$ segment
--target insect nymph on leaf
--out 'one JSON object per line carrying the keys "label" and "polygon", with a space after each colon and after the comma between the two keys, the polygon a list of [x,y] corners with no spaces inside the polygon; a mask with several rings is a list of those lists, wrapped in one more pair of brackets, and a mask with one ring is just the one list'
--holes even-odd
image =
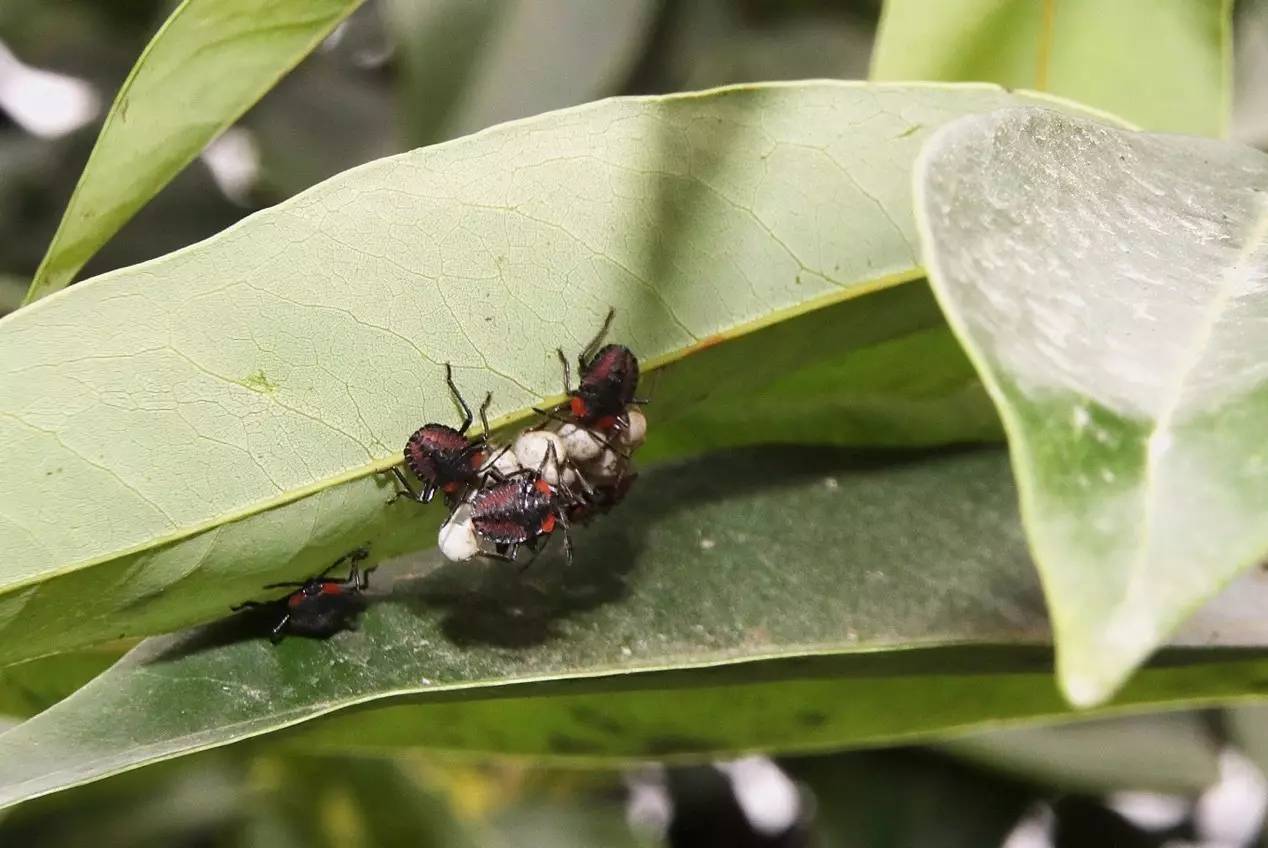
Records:
{"label": "insect nymph on leaf", "polygon": [[452,508],[468,490],[479,485],[486,461],[488,429],[487,409],[491,401],[491,393],[487,394],[479,410],[483,431],[480,436],[470,440],[466,435],[473,421],[472,412],[454,383],[450,363],[445,363],[445,377],[452,396],[464,416],[458,428],[434,422],[426,424],[410,435],[403,452],[405,464],[422,483],[421,491],[416,491],[398,467],[391,470],[402,488],[393,500],[403,497],[429,504],[437,491],[441,491]]}
{"label": "insect nymph on leaf", "polygon": [[[362,546],[340,557],[318,575],[304,581],[267,584],[264,588],[295,588],[290,594],[271,601],[246,601],[231,608],[234,612],[246,609],[275,609],[280,617],[271,632],[271,642],[278,643],[288,634],[315,638],[326,638],[346,629],[355,629],[355,619],[365,606],[362,593],[368,586],[369,577],[374,569],[361,570],[359,564],[369,556],[368,546]],[[330,572],[346,562],[351,567],[346,578],[328,576]]]}

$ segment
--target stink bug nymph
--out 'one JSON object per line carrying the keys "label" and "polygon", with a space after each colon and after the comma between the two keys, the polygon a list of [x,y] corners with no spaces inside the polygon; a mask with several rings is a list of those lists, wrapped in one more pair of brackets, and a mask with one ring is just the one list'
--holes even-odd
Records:
{"label": "stink bug nymph", "polygon": [[445,364],[446,383],[463,415],[460,427],[456,429],[440,423],[428,423],[410,435],[403,452],[405,464],[422,483],[421,491],[415,491],[399,468],[391,469],[404,490],[397,492],[396,498],[407,497],[421,503],[429,503],[439,489],[451,505],[459,501],[466,490],[478,484],[486,457],[488,425],[486,414],[492,395],[488,393],[478,413],[484,430],[475,440],[466,435],[473,421],[472,413],[453,381],[451,365]]}
{"label": "stink bug nymph", "polygon": [[492,485],[476,493],[471,502],[470,523],[475,533],[495,546],[497,558],[513,561],[519,547],[523,545],[536,553],[538,543],[559,527],[563,530],[566,561],[571,564],[573,552],[565,511],[566,507],[557,489],[535,472],[530,473]]}
{"label": "stink bug nymph", "polygon": [[600,345],[612,322],[615,309],[610,309],[599,332],[578,355],[579,381],[576,389],[571,388],[571,376],[568,360],[561,348],[556,350],[563,368],[565,390],[569,398],[569,409],[574,420],[586,427],[606,431],[624,428],[627,407],[633,404],[641,404],[647,401],[635,397],[640,374],[638,360],[627,346],[616,344]]}
{"label": "stink bug nymph", "polygon": [[[232,611],[260,608],[274,608],[282,615],[271,632],[271,642],[278,643],[288,634],[320,638],[325,638],[345,629],[355,629],[354,620],[363,607],[362,593],[368,586],[369,575],[375,569],[361,570],[358,565],[369,555],[367,547],[361,547],[341,557],[316,576],[301,582],[286,582],[267,584],[264,588],[295,588],[293,592],[281,598],[266,602],[248,601],[231,607]],[[328,577],[329,572],[346,562],[350,563],[350,572],[346,578]]]}

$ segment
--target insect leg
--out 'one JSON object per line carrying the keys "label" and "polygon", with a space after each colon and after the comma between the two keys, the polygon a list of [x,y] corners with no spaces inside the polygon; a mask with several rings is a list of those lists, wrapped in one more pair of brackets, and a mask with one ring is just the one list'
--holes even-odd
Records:
{"label": "insect leg", "polygon": [[[587,429],[586,431],[592,439],[597,441],[621,456],[625,459],[631,459],[630,455],[625,453],[621,448],[611,442],[599,433],[591,429]],[[535,407],[531,407],[532,411],[558,423],[573,424],[577,423],[552,411],[542,409]]]}
{"label": "insect leg", "polygon": [[603,339],[607,333],[614,317],[615,309],[611,307],[608,312],[600,329],[596,335],[583,349],[580,353],[578,359],[579,365],[583,371],[587,364],[598,349]]}
{"label": "insect leg", "polygon": [[398,467],[393,467],[391,470],[397,481],[404,490],[397,489],[395,496],[386,502],[390,505],[403,498],[409,499],[418,503],[427,504],[433,499],[436,490],[434,486],[425,487],[421,492],[416,492],[411,485],[408,480]]}
{"label": "insect leg", "polygon": [[565,396],[571,392],[571,383],[570,366],[567,358],[561,348],[557,348],[556,352],[561,364],[563,373],[563,383]]}
{"label": "insect leg", "polygon": [[291,617],[290,613],[286,613],[279,622],[272,630],[270,640],[272,643],[276,644],[283,640],[285,636],[285,629],[289,622]]}
{"label": "insect leg", "polygon": [[556,519],[563,532],[565,562],[567,567],[571,567],[574,560],[574,548],[570,531],[570,527],[562,510],[555,510]]}
{"label": "insect leg", "polygon": [[490,430],[489,424],[487,418],[487,410],[491,403],[492,394],[488,391],[479,411],[479,415],[482,426],[482,437],[486,438]]}
{"label": "insect leg", "polygon": [[463,417],[458,432],[465,435],[472,422],[473,418],[471,410],[462,397],[453,380],[452,375],[452,369],[450,363],[446,362],[445,367],[446,382],[451,392],[453,398],[462,412]]}

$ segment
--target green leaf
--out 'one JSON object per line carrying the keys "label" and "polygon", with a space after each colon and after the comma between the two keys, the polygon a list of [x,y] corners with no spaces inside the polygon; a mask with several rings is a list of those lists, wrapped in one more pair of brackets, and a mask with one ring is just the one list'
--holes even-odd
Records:
{"label": "green leaf", "polygon": [[399,36],[402,75],[401,84],[402,110],[412,144],[426,144],[477,131],[497,123],[589,101],[617,91],[639,55],[645,37],[659,8],[652,0],[626,0],[617,4],[578,3],[573,0],[458,0],[421,4],[414,0],[392,0],[384,5],[391,30]]}
{"label": "green leaf", "polygon": [[1259,325],[1267,312],[1268,158],[1254,150],[1207,140],[1126,132],[1043,110],[1012,110],[958,122],[931,140],[917,175],[917,206],[932,283],[953,327],[985,380],[1008,430],[1027,529],[1054,619],[1061,685],[1074,704],[1101,702],[1189,614],[1240,571],[1268,555],[1268,477],[1261,433],[1268,416]]}
{"label": "green leaf", "polygon": [[[378,556],[429,545],[437,514],[403,503],[382,509],[394,486],[377,474],[398,462],[405,437],[423,422],[455,418],[440,364],[450,360],[468,397],[494,394],[493,416],[510,423],[561,390],[555,347],[575,350],[593,335],[609,305],[618,309],[612,336],[633,346],[649,369],[688,357],[650,379],[653,428],[696,403],[734,401],[799,367],[839,361],[846,352],[939,326],[925,292],[877,291],[918,276],[909,168],[928,130],[956,116],[1034,100],[987,86],[891,86],[822,82],[735,88],[679,96],[611,100],[527,120],[353,169],[187,250],[97,278],[0,322],[0,636],[0,663],[122,636],[154,633],[210,619],[266,582],[311,574],[344,550],[370,539]],[[789,319],[833,304],[853,312],[849,337],[810,314],[801,333]]]}
{"label": "green leaf", "polygon": [[1046,727],[1026,727],[971,735],[944,742],[938,747],[959,757],[1034,782],[1072,792],[1099,793],[1127,789],[1179,794],[1196,794],[1216,781],[1218,775],[1217,744],[1202,716],[1196,713],[1178,713],[1076,722]]}
{"label": "green leaf", "polygon": [[0,716],[25,717],[36,714],[72,693],[116,662],[130,645],[101,645],[93,648],[63,653],[0,669]]}
{"label": "green leaf", "polygon": [[118,94],[60,224],[26,296],[28,304],[67,286],[90,257],[211,140],[240,116],[322,40],[362,0],[275,0],[263,6],[250,0],[185,0],[171,15],[138,60]]}
{"label": "green leaf", "polygon": [[[300,751],[397,751],[405,747],[585,759],[698,756],[759,749],[812,750],[917,737],[950,728],[1068,712],[1052,681],[1039,587],[1029,566],[1002,450],[881,457],[820,448],[764,449],[703,458],[646,472],[620,512],[577,534],[578,556],[571,570],[545,556],[523,580],[500,565],[441,565],[428,553],[375,576],[391,591],[372,600],[359,629],[322,642],[290,639],[275,647],[262,637],[272,621],[240,618],[181,635],[151,639],[76,694],[0,738],[0,805],[155,762],[323,718],[284,737]],[[1199,650],[1143,673],[1114,706],[1194,702],[1238,693],[1267,692],[1264,655]]]}
{"label": "green leaf", "polygon": [[1222,135],[1227,124],[1232,94],[1231,0],[1042,0],[886,0],[873,56],[872,79],[880,80],[989,81],[1012,87],[1050,91],[1117,114],[1148,129]]}
{"label": "green leaf", "polygon": [[[699,402],[679,404],[680,414],[657,415],[655,430],[639,457],[646,460],[707,449],[766,443],[794,443],[902,447],[958,443],[1003,441],[1001,425],[975,371],[947,326],[928,286],[922,281],[875,294],[863,300],[822,309],[721,348],[714,371],[722,382],[744,379],[753,386],[749,391],[712,391]],[[761,380],[751,380],[755,368],[765,372]]]}

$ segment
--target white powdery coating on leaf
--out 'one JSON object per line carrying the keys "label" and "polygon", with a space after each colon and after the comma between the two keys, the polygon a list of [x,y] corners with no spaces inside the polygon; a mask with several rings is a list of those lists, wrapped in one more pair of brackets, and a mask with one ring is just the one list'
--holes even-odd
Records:
{"label": "white powdery coating on leaf", "polygon": [[961,157],[934,176],[928,195],[937,202],[930,224],[941,241],[966,247],[938,253],[942,273],[954,286],[959,313],[989,358],[1006,363],[1020,390],[1040,394],[1058,390],[1086,396],[1124,415],[1155,419],[1178,407],[1205,407],[1268,381],[1268,362],[1258,341],[1268,329],[1268,242],[1265,238],[1268,162],[1261,154],[1208,140],[1132,134],[1039,110],[1011,110],[1000,115],[974,148],[974,158]]}

